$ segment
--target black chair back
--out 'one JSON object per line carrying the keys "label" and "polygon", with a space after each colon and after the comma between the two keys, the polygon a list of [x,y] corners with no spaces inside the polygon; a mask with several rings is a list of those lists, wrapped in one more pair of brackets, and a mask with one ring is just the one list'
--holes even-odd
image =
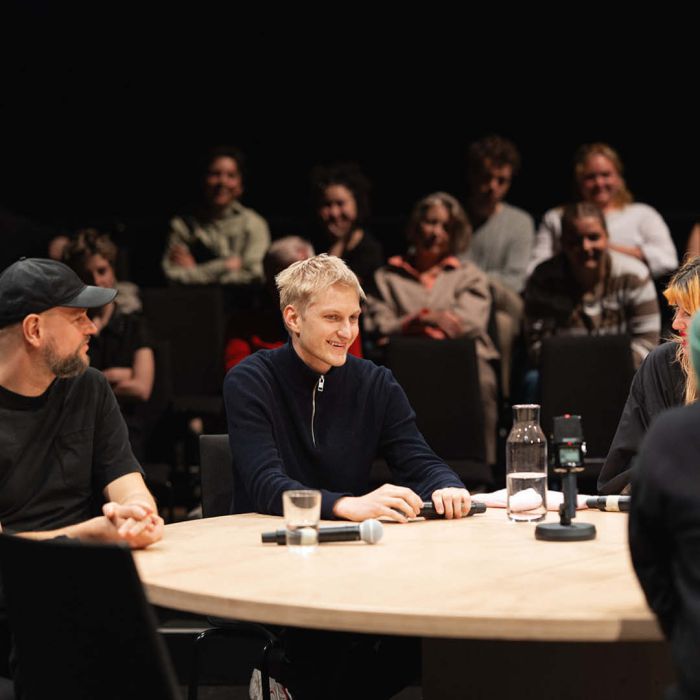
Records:
{"label": "black chair back", "polygon": [[223,359],[225,316],[222,290],[217,287],[172,287],[164,289],[142,289],[144,312],[156,339],[169,341],[172,370],[172,381],[175,405],[179,410],[208,413],[218,413],[222,410],[221,388],[224,374]]}
{"label": "black chair back", "polygon": [[566,413],[580,415],[587,447],[587,458],[600,459],[606,456],[615,433],[629,390],[634,372],[629,336],[621,335],[609,336],[554,336],[543,340],[541,358],[541,426],[548,438],[553,429],[553,418]]}
{"label": "black chair back", "polygon": [[234,479],[231,453],[227,434],[217,434],[215,435],[199,435],[202,508],[203,517],[215,517],[231,513],[234,488]]}
{"label": "black chair back", "polygon": [[65,539],[37,541],[0,534],[0,569],[18,660],[18,675],[25,698],[69,697],[75,700],[88,699],[172,700],[180,697],[169,658],[157,633],[154,615],[147,601],[129,550],[118,546],[87,544]]}
{"label": "black chair back", "polygon": [[[202,508],[202,514],[205,518],[231,514],[234,489],[234,479],[231,453],[227,434],[203,435],[199,437]],[[217,626],[202,633],[195,642],[195,659],[193,667],[193,679],[190,686],[190,699],[195,700],[199,674],[199,659],[203,653],[203,648],[207,639],[213,636],[225,636],[238,643],[238,655],[240,655],[240,644],[244,641],[248,642],[252,639],[260,656],[259,666],[262,674],[262,700],[270,700],[269,673],[269,655],[278,645],[278,641],[274,633],[261,625],[253,623],[210,617],[208,621]]]}
{"label": "black chair back", "polygon": [[484,417],[481,399],[475,343],[473,339],[465,338],[438,341],[419,337],[397,336],[391,338],[386,355],[387,364],[406,393],[416,414],[418,427],[433,450],[454,469],[468,486],[487,485],[492,482],[492,474],[487,464],[484,437]]}

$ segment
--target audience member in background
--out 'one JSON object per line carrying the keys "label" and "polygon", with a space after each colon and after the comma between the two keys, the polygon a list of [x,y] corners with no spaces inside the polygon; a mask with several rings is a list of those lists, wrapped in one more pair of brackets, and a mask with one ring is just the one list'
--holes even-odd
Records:
{"label": "audience member in background", "polygon": [[80,231],[64,250],[64,260],[84,282],[103,288],[124,288],[130,291],[122,299],[121,291],[115,300],[96,310],[91,318],[97,330],[89,345],[90,365],[101,371],[114,391],[129,431],[129,439],[134,453],[139,461],[143,461],[143,436],[145,418],[143,406],[150,398],[155,374],[155,364],[151,338],[141,314],[137,312],[141,305],[134,285],[122,285],[116,281],[114,270],[117,254],[117,247],[108,236],[93,229]]}
{"label": "audience member in background", "polygon": [[391,257],[387,265],[375,273],[375,291],[368,296],[365,326],[366,332],[383,342],[393,334],[421,335],[438,340],[466,336],[476,339],[482,402],[484,407],[487,455],[490,464],[496,461],[497,379],[490,361],[500,357],[487,331],[491,302],[487,276],[473,262],[459,260],[458,255],[467,249],[471,235],[471,226],[459,202],[449,194],[438,192],[425,197],[416,204],[410,218],[407,233],[410,248],[406,255]]}
{"label": "audience member in background", "polygon": [[675,332],[670,342],[663,343],[650,353],[635,376],[614,438],[605,463],[599,475],[598,487],[601,494],[616,494],[627,492],[637,459],[638,450],[644,436],[652,422],[660,413],[672,407],[693,403],[698,399],[697,378],[690,359],[687,338],[690,319],[700,307],[700,256],[687,260],[671,279],[664,293],[666,299],[675,312],[672,326]]}
{"label": "audience member in background", "polygon": [[58,235],[51,239],[48,246],[48,257],[61,262],[63,258],[64,251],[70,240],[69,236],[63,235]]}
{"label": "audience member in background", "polygon": [[[609,235],[609,246],[612,251],[625,254],[641,261],[647,265],[653,278],[657,279],[675,270],[678,265],[677,253],[668,228],[658,212],[646,204],[635,203],[623,177],[623,167],[620,157],[612,147],[603,143],[594,143],[581,146],[574,157],[575,199],[596,205],[604,214]],[[561,251],[561,228],[562,206],[547,211],[537,232],[533,256],[529,266],[530,272],[541,262]]]}
{"label": "audience member in background", "polygon": [[162,265],[167,278],[174,282],[186,284],[245,284],[262,279],[262,259],[270,241],[268,226],[265,220],[251,209],[245,207],[238,201],[243,192],[244,174],[244,156],[238,149],[231,147],[220,147],[212,150],[207,158],[204,179],[204,204],[195,216],[178,216],[172,220],[170,234]]}
{"label": "audience member in background", "polygon": [[523,303],[520,294],[525,282],[527,264],[530,258],[534,239],[534,224],[531,216],[526,212],[505,202],[513,177],[520,168],[520,155],[513,142],[494,134],[471,144],[468,151],[468,183],[467,212],[475,228],[469,250],[462,256],[474,262],[488,275],[493,299],[501,356],[502,383],[504,395],[508,397],[513,343],[521,330]]}
{"label": "audience member in background", "polygon": [[523,289],[526,277],[526,267],[530,257],[534,240],[534,225],[532,217],[526,212],[505,202],[513,177],[519,170],[521,161],[519,153],[513,142],[495,135],[483,138],[471,144],[468,151],[468,182],[467,211],[474,228],[471,244],[464,256],[477,264],[494,281],[517,293]]}
{"label": "audience member in background", "polygon": [[318,250],[342,258],[364,285],[371,282],[374,272],[385,263],[381,245],[366,229],[369,212],[369,197],[370,183],[355,163],[340,163],[329,167],[321,166],[314,169],[311,175],[314,202],[322,236],[313,242]]}
{"label": "audience member in background", "polygon": [[[682,700],[700,697],[700,667],[697,660],[700,647],[700,502],[700,481],[697,476],[700,459],[700,405],[694,404],[668,410],[654,422],[642,444],[637,467],[633,476],[632,501],[629,523],[629,540],[633,564],[649,605],[657,616],[665,637],[669,642],[676,673],[676,685],[664,696],[669,699]],[[700,318],[696,313],[689,332],[694,371],[689,374],[695,379],[700,368]]]}
{"label": "audience member in background", "polygon": [[528,281],[525,292],[525,336],[532,363],[537,366],[542,341],[545,337],[555,335],[629,335],[635,366],[639,366],[648,353],[659,343],[660,315],[655,289],[647,267],[640,261],[611,249],[605,218],[600,208],[594,204],[582,202],[565,206],[562,216],[562,251],[537,267]]}

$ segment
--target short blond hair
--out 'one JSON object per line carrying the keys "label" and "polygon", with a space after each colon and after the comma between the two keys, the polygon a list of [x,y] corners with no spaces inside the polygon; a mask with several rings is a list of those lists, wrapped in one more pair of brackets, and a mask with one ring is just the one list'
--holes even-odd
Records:
{"label": "short blond hair", "polygon": [[360,300],[365,301],[366,297],[357,277],[340,258],[323,253],[294,263],[278,274],[275,279],[280,299],[280,308],[283,312],[287,306],[294,306],[300,313],[306,308],[312,296],[327,289],[335,284],[341,284],[347,286],[356,291]]}

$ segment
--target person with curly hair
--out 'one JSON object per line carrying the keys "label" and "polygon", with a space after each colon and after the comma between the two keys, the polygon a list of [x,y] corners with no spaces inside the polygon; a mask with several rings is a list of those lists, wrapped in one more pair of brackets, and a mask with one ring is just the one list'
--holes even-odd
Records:
{"label": "person with curly hair", "polygon": [[311,176],[314,204],[321,235],[313,241],[315,249],[342,258],[363,284],[370,282],[375,271],[385,263],[381,245],[366,229],[369,216],[369,199],[370,183],[357,164],[351,163],[338,163],[328,167],[320,166],[314,169]]}

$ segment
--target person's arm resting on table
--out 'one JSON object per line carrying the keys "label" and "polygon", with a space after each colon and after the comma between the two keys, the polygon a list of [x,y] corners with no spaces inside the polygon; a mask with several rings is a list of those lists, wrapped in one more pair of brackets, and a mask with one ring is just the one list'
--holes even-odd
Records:
{"label": "person's arm resting on table", "polygon": [[[415,415],[404,392],[389,371],[383,371],[381,381],[377,383],[377,391],[388,398],[384,421],[380,451],[402,483],[410,484],[422,494],[431,498],[438,513],[448,518],[459,518],[468,514],[471,501],[470,495],[454,472],[437,457],[427,444],[415,425]],[[336,517],[352,520],[361,520],[374,517],[386,517],[403,523],[409,518],[418,516],[424,499],[409,487],[386,484],[380,488],[360,497],[349,496],[338,499],[332,511]]]}
{"label": "person's arm resting on table", "polygon": [[[354,521],[383,517],[405,523],[410,518],[419,516],[423,501],[416,493],[409,488],[390,484],[386,484],[364,496],[356,497],[348,496],[338,499],[333,508],[334,515],[338,518]],[[464,488],[449,487],[433,491],[432,500],[438,513],[444,514],[447,519],[464,517],[468,514],[471,502],[470,493]]]}
{"label": "person's arm resting on table", "polygon": [[107,500],[102,509],[104,514],[83,522],[49,531],[16,533],[21,536],[39,540],[63,536],[95,542],[128,544],[132,548],[144,548],[162,539],[164,521],[158,514],[155,503],[140,473],[134,472],[115,479],[105,488],[104,495]]}

